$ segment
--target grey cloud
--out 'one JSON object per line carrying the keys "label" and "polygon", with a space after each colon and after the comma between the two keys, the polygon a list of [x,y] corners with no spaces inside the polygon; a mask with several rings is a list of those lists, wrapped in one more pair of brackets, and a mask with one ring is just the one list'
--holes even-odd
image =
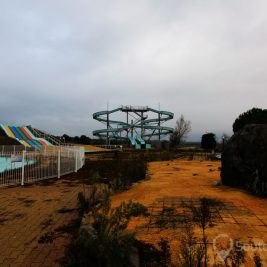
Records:
{"label": "grey cloud", "polygon": [[[0,101],[1,121],[13,123],[30,124],[56,134],[91,134],[91,130],[103,127],[92,119],[92,113],[106,108],[106,102],[112,108],[124,104],[157,106],[160,101],[162,109],[173,111],[177,117],[182,113],[192,121],[193,131],[190,139],[198,139],[203,132],[214,131],[219,135],[225,132],[231,133],[231,126],[237,115],[254,106],[265,107],[267,95],[266,87],[267,81],[267,24],[265,12],[267,5],[265,1],[234,0],[182,1],[172,0],[162,1],[148,0],[130,1],[126,0],[104,1],[63,1],[3,0],[0,4],[0,85],[1,97]],[[168,125],[173,126],[174,121]]]}

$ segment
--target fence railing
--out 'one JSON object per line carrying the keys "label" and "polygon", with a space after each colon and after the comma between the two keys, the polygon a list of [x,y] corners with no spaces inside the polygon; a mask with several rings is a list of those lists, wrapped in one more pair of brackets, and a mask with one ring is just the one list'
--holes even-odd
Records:
{"label": "fence railing", "polygon": [[27,147],[23,145],[1,145],[0,148],[0,155],[6,152],[14,152],[12,153],[20,152],[24,150],[29,151],[36,151],[39,149],[32,147]]}
{"label": "fence railing", "polygon": [[28,127],[36,137],[41,138],[43,138],[47,140],[52,144],[58,146],[62,146],[64,145],[62,141],[61,143],[61,140],[52,135],[39,130],[31,127],[32,126],[28,126]]}
{"label": "fence railing", "polygon": [[12,148],[7,146],[5,147],[0,147],[0,187],[12,185],[22,185],[38,181],[56,177],[59,178],[63,175],[78,171],[84,164],[85,157],[84,155],[84,147],[48,147],[40,151],[30,150],[25,150],[18,146]]}

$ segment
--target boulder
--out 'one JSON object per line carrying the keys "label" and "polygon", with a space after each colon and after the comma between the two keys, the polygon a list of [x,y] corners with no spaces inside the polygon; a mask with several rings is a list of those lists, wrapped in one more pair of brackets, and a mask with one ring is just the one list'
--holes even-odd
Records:
{"label": "boulder", "polygon": [[213,181],[212,184],[212,186],[221,186],[221,181]]}
{"label": "boulder", "polygon": [[221,180],[224,185],[237,186],[252,190],[255,186],[255,181],[260,181],[260,184],[263,184],[265,190],[267,179],[267,124],[250,124],[245,126],[233,135],[224,147],[222,157]]}

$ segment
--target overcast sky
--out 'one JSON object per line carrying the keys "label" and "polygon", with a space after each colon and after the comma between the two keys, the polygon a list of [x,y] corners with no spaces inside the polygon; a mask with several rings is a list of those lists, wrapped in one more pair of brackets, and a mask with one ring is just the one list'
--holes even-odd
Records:
{"label": "overcast sky", "polygon": [[[156,109],[160,102],[161,109],[174,112],[176,120],[182,113],[192,123],[192,132],[189,140],[198,140],[202,134],[208,131],[215,132],[219,138],[223,132],[231,134],[233,121],[241,113],[253,107],[266,108],[267,98],[267,1],[247,0],[204,0],[198,1],[160,0],[94,0],[47,0],[43,1],[31,0],[0,0],[0,114],[2,123],[28,124],[54,134],[91,135],[92,130],[98,129],[103,126],[92,119],[92,113],[106,108],[108,101],[110,109],[123,105],[147,105]],[[167,125],[174,126],[175,119]]]}

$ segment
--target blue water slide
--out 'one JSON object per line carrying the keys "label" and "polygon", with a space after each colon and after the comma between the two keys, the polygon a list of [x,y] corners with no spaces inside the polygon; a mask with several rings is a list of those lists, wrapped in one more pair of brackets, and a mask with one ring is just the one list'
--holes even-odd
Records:
{"label": "blue water slide", "polygon": [[21,135],[19,133],[16,129],[16,128],[17,127],[11,126],[9,127],[17,139],[22,139]]}
{"label": "blue water slide", "polygon": [[128,137],[132,145],[135,146],[136,145],[136,141],[134,137],[130,136],[131,137]]}
{"label": "blue water slide", "polygon": [[27,139],[26,141],[33,147],[39,149],[40,147],[35,143],[33,139]]}
{"label": "blue water slide", "polygon": [[145,142],[142,138],[140,134],[137,134],[136,137],[137,141],[142,145],[145,145]]}

